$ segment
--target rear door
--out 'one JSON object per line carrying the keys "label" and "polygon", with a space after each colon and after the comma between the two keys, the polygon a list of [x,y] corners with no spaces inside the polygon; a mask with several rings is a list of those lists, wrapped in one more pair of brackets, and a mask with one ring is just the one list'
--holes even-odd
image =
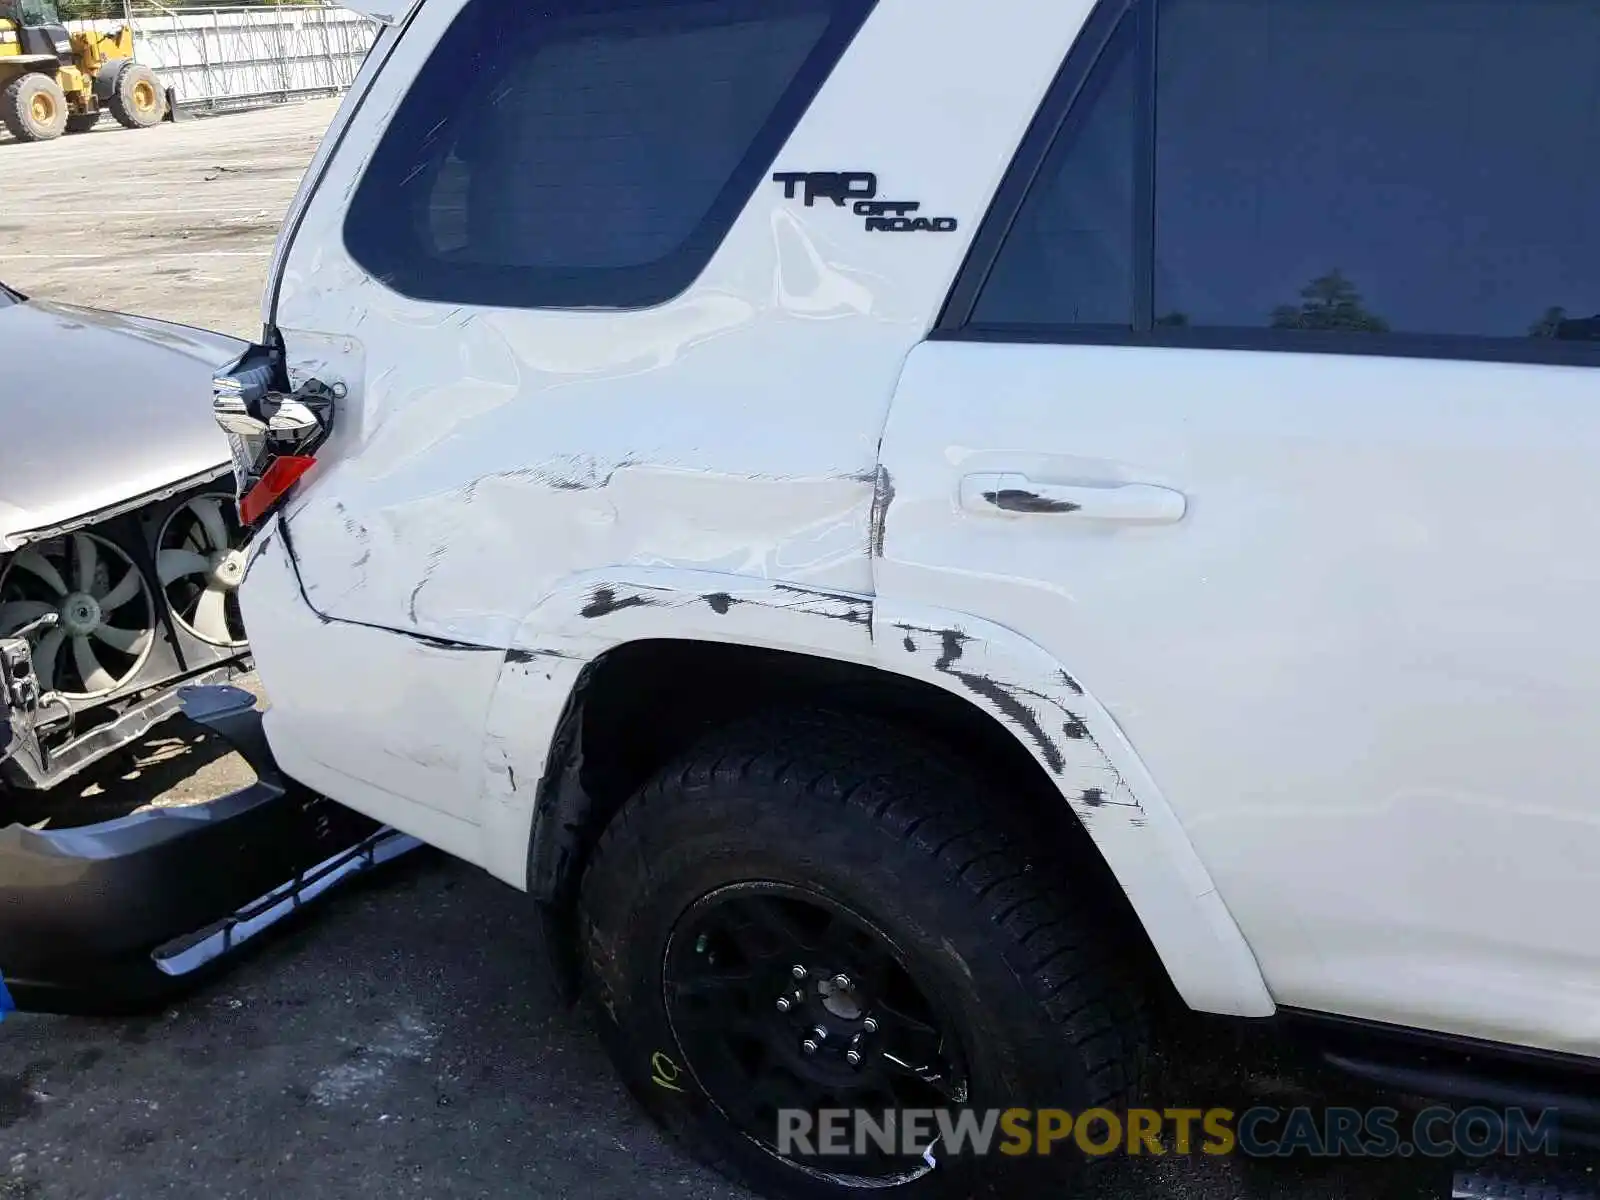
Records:
{"label": "rear door", "polygon": [[1282,1004],[1600,1054],[1600,950],[1591,919],[1600,908],[1600,641],[1593,632],[1600,601],[1600,231],[1600,8],[1567,0],[1145,0],[1103,5],[1072,53],[1006,181],[934,337],[909,356],[881,451],[897,491],[877,580],[881,597],[977,612],[1043,644],[1115,714],[1186,827]]}

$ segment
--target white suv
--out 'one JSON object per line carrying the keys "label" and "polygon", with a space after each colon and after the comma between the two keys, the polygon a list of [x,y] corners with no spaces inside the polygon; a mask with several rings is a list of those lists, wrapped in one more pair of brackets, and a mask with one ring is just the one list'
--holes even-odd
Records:
{"label": "white suv", "polygon": [[1125,1104],[1139,1076],[1146,963],[1194,1010],[1373,1034],[1341,1061],[1382,1079],[1415,1039],[1472,1057],[1453,1095],[1600,1059],[1600,268],[1600,7],[1563,0],[548,0],[428,0],[393,15],[304,182],[276,251],[262,344],[217,383],[256,537],[243,605],[271,705],[267,733],[290,776],[527,889],[600,1008],[618,1066],[655,1113],[702,1155],[762,1187],[823,1196],[863,1183],[938,1191],[961,1175],[887,1157],[820,1165],[775,1151],[779,1109]]}

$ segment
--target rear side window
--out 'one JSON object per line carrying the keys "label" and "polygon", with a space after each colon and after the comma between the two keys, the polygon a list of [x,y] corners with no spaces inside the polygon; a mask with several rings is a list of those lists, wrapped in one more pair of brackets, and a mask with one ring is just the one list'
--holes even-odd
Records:
{"label": "rear side window", "polygon": [[554,0],[528,5],[468,0],[393,117],[352,200],[345,227],[346,246],[358,263],[392,289],[419,299],[490,306],[638,308],[664,302],[685,289],[703,270],[867,14],[871,0]]}
{"label": "rear side window", "polygon": [[[1600,6],[1583,0],[1140,0],[1126,5],[1121,36],[1135,38],[1138,86],[1121,87],[1115,39],[1084,88],[1034,137],[1043,141],[1031,185],[1012,214],[994,213],[1009,224],[966,315],[968,328],[1019,331],[1065,340],[1146,340],[1159,343],[1579,360],[1600,348],[1570,345],[1600,338],[1600,58]],[[1106,263],[1125,261],[1122,291],[1132,302],[1110,330]],[[1083,131],[1121,129],[1126,162]]]}
{"label": "rear side window", "polygon": [[1134,321],[1136,100],[1133,21],[1128,19],[1113,38],[1052,145],[1041,172],[1022,205],[992,279],[979,297],[975,320],[1000,325],[1025,325],[1130,327]]}

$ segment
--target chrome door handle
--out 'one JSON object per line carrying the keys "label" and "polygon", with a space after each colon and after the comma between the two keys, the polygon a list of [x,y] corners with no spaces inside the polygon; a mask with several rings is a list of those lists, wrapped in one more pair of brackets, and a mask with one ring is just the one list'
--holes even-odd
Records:
{"label": "chrome door handle", "polygon": [[1052,515],[1090,521],[1148,525],[1172,524],[1184,519],[1188,503],[1182,492],[1155,485],[1138,483],[1073,485],[1038,483],[1019,473],[973,473],[962,478],[960,501],[965,510],[995,516]]}

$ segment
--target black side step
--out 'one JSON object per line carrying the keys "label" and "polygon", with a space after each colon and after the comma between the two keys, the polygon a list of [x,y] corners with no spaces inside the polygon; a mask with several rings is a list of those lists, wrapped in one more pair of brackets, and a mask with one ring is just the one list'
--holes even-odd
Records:
{"label": "black side step", "polygon": [[1511,1173],[1495,1169],[1487,1169],[1480,1171],[1465,1171],[1456,1173],[1451,1200],[1600,1200],[1600,1187],[1591,1176],[1583,1177],[1543,1172]]}
{"label": "black side step", "polygon": [[1521,1108],[1529,1113],[1556,1112],[1562,1148],[1600,1148],[1600,1060],[1319,1014],[1296,1012],[1284,1014],[1314,1044],[1324,1061],[1341,1072],[1393,1092],[1448,1103],[1456,1107],[1480,1105],[1498,1109]]}

